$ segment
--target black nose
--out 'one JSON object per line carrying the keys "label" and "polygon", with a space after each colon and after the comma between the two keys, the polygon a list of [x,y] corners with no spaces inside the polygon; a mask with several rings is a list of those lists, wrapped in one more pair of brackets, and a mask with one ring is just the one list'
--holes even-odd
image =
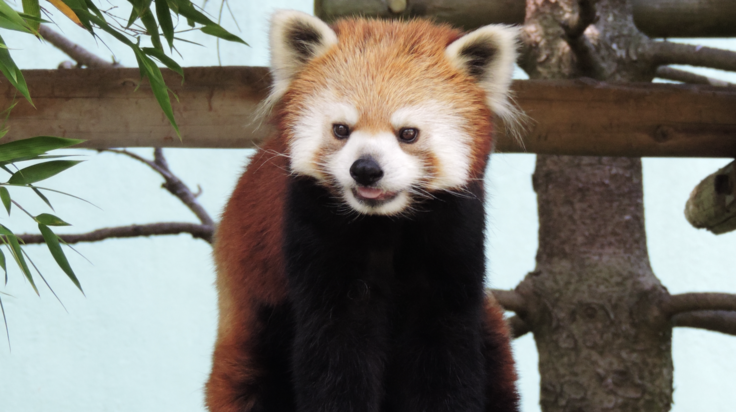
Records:
{"label": "black nose", "polygon": [[350,169],[350,174],[357,183],[363,186],[370,186],[382,178],[383,172],[378,163],[371,157],[367,156],[368,157],[362,157],[353,163]]}

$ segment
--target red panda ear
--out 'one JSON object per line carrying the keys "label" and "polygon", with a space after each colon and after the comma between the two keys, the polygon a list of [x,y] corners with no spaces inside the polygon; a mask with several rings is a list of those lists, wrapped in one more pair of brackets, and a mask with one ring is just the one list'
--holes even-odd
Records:
{"label": "red panda ear", "polygon": [[325,23],[319,19],[302,12],[290,10],[279,10],[274,13],[271,20],[270,36],[271,64],[271,69],[273,77],[273,89],[269,100],[275,102],[285,93],[289,84],[298,71],[310,60],[323,54],[332,46],[337,43],[337,37],[334,31]]}
{"label": "red panda ear", "polygon": [[517,111],[509,100],[509,90],[517,54],[517,43],[518,29],[512,26],[498,25],[487,25],[467,34],[450,44],[445,51],[446,56],[455,67],[475,78],[481,87],[486,91],[487,103],[493,112],[505,120],[512,120],[516,117]]}

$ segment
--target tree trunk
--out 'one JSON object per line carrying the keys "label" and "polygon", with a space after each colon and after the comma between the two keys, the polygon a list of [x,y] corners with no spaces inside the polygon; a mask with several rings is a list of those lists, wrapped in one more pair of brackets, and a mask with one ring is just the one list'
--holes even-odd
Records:
{"label": "tree trunk", "polygon": [[[672,401],[671,325],[658,308],[668,294],[650,268],[644,223],[641,161],[637,158],[585,157],[538,155],[533,181],[538,200],[540,227],[536,269],[516,289],[530,305],[524,317],[533,333],[538,349],[541,380],[541,405],[543,411],[668,411]],[[531,78],[559,79],[586,76],[609,81],[651,80],[651,65],[637,61],[633,51],[648,40],[634,28],[630,3],[624,0],[599,0],[591,16],[592,2],[564,0],[528,0],[524,32],[526,46],[521,63]]]}

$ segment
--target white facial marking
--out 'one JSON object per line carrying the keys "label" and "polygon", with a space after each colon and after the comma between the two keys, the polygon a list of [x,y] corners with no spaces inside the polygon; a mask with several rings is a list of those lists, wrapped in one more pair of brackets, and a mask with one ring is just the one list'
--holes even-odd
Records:
{"label": "white facial marking", "polygon": [[290,149],[291,169],[297,173],[314,177],[323,182],[327,177],[322,172],[323,168],[318,167],[317,162],[327,163],[328,159],[317,158],[320,150],[328,141],[336,139],[332,134],[332,124],[344,124],[351,127],[357,123],[359,114],[355,107],[349,104],[337,102],[333,95],[328,93],[314,99],[310,102],[309,109],[301,115],[294,128],[294,136],[290,143]]}
{"label": "white facial marking", "polygon": [[[402,213],[410,204],[416,188],[423,192],[459,188],[467,183],[471,165],[471,138],[463,126],[463,118],[452,107],[431,100],[418,105],[404,107],[394,112],[390,119],[391,126],[397,131],[409,127],[419,129],[419,137],[415,143],[401,143],[393,131],[373,133],[354,128],[360,117],[356,107],[346,102],[339,102],[332,93],[324,93],[311,99],[305,111],[297,119],[290,144],[291,169],[295,173],[312,177],[337,189],[349,206],[360,213],[392,215]],[[382,169],[383,177],[372,186],[388,196],[384,201],[374,201],[356,196],[355,192],[359,186],[349,171],[356,160],[367,156],[372,157]],[[338,143],[332,131],[333,124],[345,124],[353,131],[343,143]],[[424,153],[430,153],[435,159],[435,170],[428,170]]]}
{"label": "white facial marking", "polygon": [[425,188],[432,190],[452,189],[465,185],[468,179],[471,165],[471,139],[463,127],[463,118],[453,113],[451,108],[436,101],[428,101],[418,105],[410,106],[399,109],[391,116],[391,123],[397,131],[404,127],[416,127],[419,131],[419,138],[415,144],[420,146],[429,152],[436,158],[438,165],[437,176],[432,176]]}

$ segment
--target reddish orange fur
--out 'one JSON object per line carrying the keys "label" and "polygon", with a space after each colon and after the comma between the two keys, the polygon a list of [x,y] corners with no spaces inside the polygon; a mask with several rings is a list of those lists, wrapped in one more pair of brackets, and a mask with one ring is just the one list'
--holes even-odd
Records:
{"label": "reddish orange fur", "polygon": [[[419,104],[431,99],[453,107],[467,122],[465,129],[468,135],[473,136],[471,178],[482,176],[488,155],[492,149],[491,130],[491,113],[486,104],[486,93],[471,76],[454,68],[445,56],[446,46],[461,37],[461,32],[447,25],[439,25],[423,20],[413,20],[405,22],[363,19],[345,19],[332,26],[340,42],[327,53],[307,63],[305,68],[292,82],[288,92],[283,99],[285,109],[281,114],[281,136],[290,139],[300,114],[313,103],[315,91],[331,91],[337,99],[360,103],[360,118],[352,128],[369,132],[393,131],[389,120],[392,113],[403,107]],[[338,150],[344,142],[334,141],[331,149]],[[427,153],[417,152],[416,156],[426,159]],[[412,146],[406,146],[406,151],[418,150]],[[358,49],[360,58],[354,57]]]}
{"label": "reddish orange fur", "polygon": [[[467,124],[467,132],[474,136],[471,178],[482,177],[491,148],[491,113],[485,103],[485,92],[467,75],[452,67],[444,56],[446,46],[462,34],[451,27],[418,20],[403,23],[377,20],[342,20],[334,26],[340,43],[326,55],[311,61],[292,83],[275,112],[279,133],[255,154],[245,173],[240,179],[224,212],[216,237],[214,257],[217,264],[220,320],[211,376],[206,387],[206,402],[209,410],[219,412],[241,412],[250,410],[255,400],[242,397],[242,387],[248,385],[260,373],[251,364],[249,357],[250,336],[259,329],[254,312],[257,304],[276,304],[288,298],[281,252],[282,213],[288,169],[287,143],[298,112],[303,110],[316,90],[329,88],[361,104],[362,114],[356,128],[375,131],[390,129],[387,118],[398,108],[425,101],[429,97],[459,107]],[[516,379],[503,313],[496,303],[488,299],[486,303],[486,328],[490,344],[502,349],[503,357],[495,360],[502,365],[503,377],[492,381],[507,386],[493,390],[511,393]],[[431,154],[419,154],[433,168],[442,167]],[[356,47],[364,50],[360,62],[353,59]],[[355,86],[348,89],[339,88],[340,83]],[[377,101],[375,96],[386,96],[386,100]]]}

